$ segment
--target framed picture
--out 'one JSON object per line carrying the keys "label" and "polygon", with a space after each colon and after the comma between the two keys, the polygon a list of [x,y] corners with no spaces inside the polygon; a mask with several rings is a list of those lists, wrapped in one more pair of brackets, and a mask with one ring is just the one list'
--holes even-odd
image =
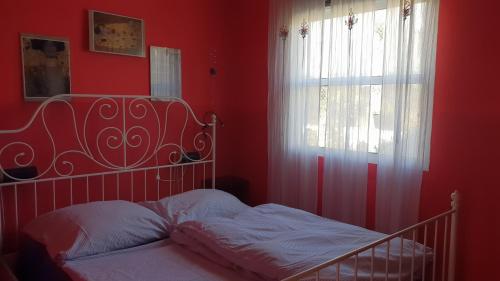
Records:
{"label": "framed picture", "polygon": [[89,47],[91,51],[98,52],[134,56],[145,57],[144,28],[144,20],[113,14],[90,10],[89,13]]}
{"label": "framed picture", "polygon": [[25,34],[21,34],[22,62],[24,96],[25,100],[42,100],[60,94],[70,94],[71,90],[70,75],[70,45],[68,39],[33,35]]}

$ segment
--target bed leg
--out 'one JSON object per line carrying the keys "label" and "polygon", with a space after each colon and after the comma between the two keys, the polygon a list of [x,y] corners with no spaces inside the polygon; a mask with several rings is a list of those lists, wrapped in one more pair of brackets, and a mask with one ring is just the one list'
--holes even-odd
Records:
{"label": "bed leg", "polygon": [[451,225],[449,253],[448,274],[448,281],[455,281],[455,275],[456,253],[457,227],[458,212],[459,204],[459,195],[457,190],[451,194],[451,208],[456,211],[451,214]]}

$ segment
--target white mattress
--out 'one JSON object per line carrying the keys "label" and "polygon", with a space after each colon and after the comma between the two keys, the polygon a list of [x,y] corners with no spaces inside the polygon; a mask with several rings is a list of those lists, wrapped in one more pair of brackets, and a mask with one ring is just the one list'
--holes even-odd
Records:
{"label": "white mattress", "polygon": [[163,240],[157,242],[129,249],[112,252],[91,257],[82,258],[66,262],[63,266],[64,271],[75,281],[202,281],[229,280],[233,281],[246,280],[241,274],[213,263],[202,257],[173,243],[168,240]]}

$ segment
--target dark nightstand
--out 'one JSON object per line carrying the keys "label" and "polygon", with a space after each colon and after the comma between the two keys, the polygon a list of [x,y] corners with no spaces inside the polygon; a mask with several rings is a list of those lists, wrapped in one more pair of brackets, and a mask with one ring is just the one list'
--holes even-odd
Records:
{"label": "dark nightstand", "polygon": [[16,281],[18,280],[13,273],[11,269],[3,256],[0,256],[0,280],[5,281]]}
{"label": "dark nightstand", "polygon": [[[239,177],[231,176],[224,176],[220,177],[216,177],[215,187],[220,190],[227,192],[233,195],[246,204],[249,204],[249,195],[248,197],[249,182],[245,179]],[[212,178],[205,180],[205,185],[207,188],[212,186]]]}

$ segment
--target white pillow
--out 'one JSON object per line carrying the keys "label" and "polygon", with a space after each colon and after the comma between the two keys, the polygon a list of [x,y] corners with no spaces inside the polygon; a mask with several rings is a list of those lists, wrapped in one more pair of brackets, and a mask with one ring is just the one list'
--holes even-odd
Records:
{"label": "white pillow", "polygon": [[144,244],[164,238],[168,236],[167,225],[165,220],[150,210],[135,203],[124,201],[102,201],[70,206],[42,215],[26,225],[23,231],[34,240],[44,245],[52,258],[58,262],[135,246]]}
{"label": "white pillow", "polygon": [[176,225],[186,221],[195,220],[207,217],[224,217],[231,218],[250,207],[243,203],[234,196],[226,192],[215,189],[197,189],[190,191],[164,198],[158,201],[147,201],[140,204],[156,212],[157,214],[166,219],[169,225],[169,230],[172,232]]}

